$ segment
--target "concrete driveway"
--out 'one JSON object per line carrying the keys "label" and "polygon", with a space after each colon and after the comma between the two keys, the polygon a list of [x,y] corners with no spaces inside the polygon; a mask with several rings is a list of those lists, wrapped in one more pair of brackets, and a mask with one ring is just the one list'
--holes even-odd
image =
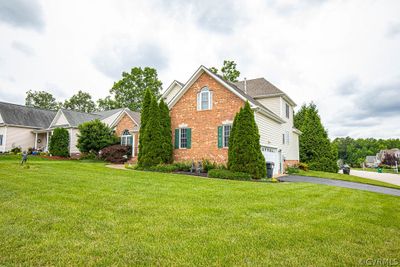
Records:
{"label": "concrete driveway", "polygon": [[355,170],[351,169],[350,172],[350,174],[356,176],[364,178],[367,178],[380,181],[389,183],[393,184],[398,185],[400,186],[400,176],[399,174],[383,173],[374,172]]}

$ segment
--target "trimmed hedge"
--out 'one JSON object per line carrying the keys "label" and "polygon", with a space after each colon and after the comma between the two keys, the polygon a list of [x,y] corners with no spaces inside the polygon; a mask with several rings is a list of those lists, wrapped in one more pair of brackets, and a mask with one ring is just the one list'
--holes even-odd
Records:
{"label": "trimmed hedge", "polygon": [[129,158],[131,156],[132,148],[131,146],[113,145],[102,149],[99,154],[99,158],[108,162],[119,164],[125,163]]}
{"label": "trimmed hedge", "polygon": [[227,170],[219,169],[213,169],[208,171],[208,177],[212,178],[216,178],[234,180],[251,180],[252,178],[252,176],[250,174],[241,172],[235,172]]}

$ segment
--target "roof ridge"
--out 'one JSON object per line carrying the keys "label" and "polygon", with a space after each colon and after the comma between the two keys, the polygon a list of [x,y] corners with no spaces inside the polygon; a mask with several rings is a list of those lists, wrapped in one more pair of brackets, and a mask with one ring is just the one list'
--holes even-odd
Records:
{"label": "roof ridge", "polygon": [[57,112],[57,110],[53,110],[41,108],[33,107],[20,104],[17,104],[8,102],[0,101],[0,104],[5,104],[17,106],[26,108],[40,110],[44,111]]}
{"label": "roof ridge", "polygon": [[62,108],[58,110],[64,111],[68,111],[78,113],[90,115],[94,115],[99,116],[101,115],[94,113],[91,112],[91,113],[79,111],[74,110],[70,109],[69,109]]}

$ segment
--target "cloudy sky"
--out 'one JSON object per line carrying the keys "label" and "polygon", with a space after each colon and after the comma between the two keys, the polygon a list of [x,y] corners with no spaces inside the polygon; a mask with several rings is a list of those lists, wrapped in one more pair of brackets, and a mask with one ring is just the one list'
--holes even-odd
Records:
{"label": "cloudy sky", "polygon": [[290,0],[220,1],[209,0],[187,1],[183,0],[111,1],[0,0],[0,100],[23,104],[26,90],[45,90],[51,92],[60,100],[70,97],[79,90],[90,92],[95,99],[106,96],[114,81],[120,80],[122,71],[127,71],[134,66],[151,66],[157,68],[165,89],[175,79],[185,82],[200,64],[219,67],[224,59],[236,60],[242,77],[253,78],[264,77],[291,96],[299,106],[303,103],[313,101],[317,104],[324,123],[333,139],[338,136],[400,138],[400,0],[386,1],[362,0],[358,1]]}

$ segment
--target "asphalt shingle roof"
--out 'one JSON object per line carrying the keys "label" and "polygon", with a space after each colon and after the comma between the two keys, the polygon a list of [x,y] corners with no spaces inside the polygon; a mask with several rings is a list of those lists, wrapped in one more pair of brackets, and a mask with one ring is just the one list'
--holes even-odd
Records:
{"label": "asphalt shingle roof", "polygon": [[5,124],[25,126],[36,128],[45,128],[49,127],[53,119],[56,114],[56,111],[53,111],[41,109],[15,104],[10,103],[0,102],[0,113],[3,120]]}
{"label": "asphalt shingle roof", "polygon": [[61,110],[72,127],[76,127],[85,122],[91,121],[97,119],[101,119],[102,117],[101,115],[97,114],[87,113],[70,110],[64,109]]}
{"label": "asphalt shingle roof", "polygon": [[[246,85],[247,93],[248,94],[253,97],[262,96],[275,95],[280,94],[284,94],[284,92],[279,89],[271,83],[264,78],[258,78],[256,79],[250,79],[246,81]],[[244,81],[240,81],[235,83],[236,86],[243,91],[244,91]]]}

